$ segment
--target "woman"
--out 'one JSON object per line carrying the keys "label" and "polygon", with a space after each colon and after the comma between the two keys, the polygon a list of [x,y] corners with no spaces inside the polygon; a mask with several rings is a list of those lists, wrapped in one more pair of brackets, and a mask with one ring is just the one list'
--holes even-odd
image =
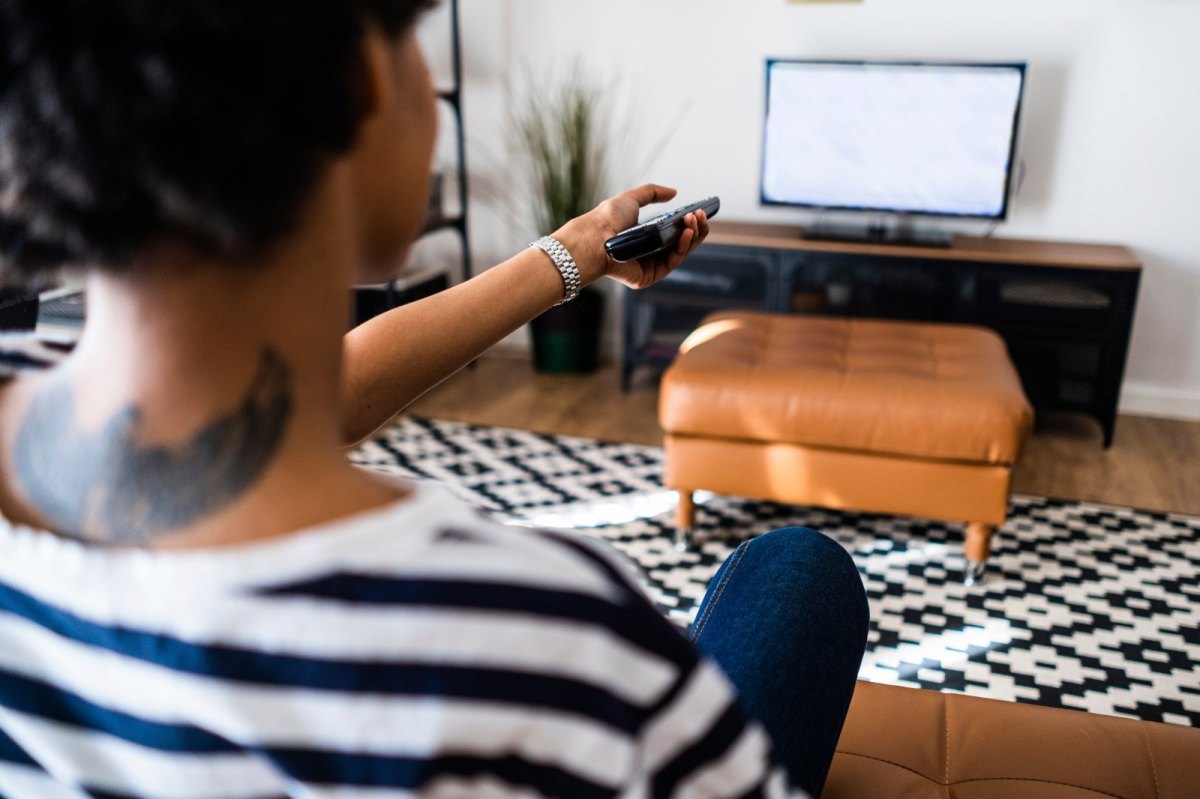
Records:
{"label": "woman", "polygon": [[[436,123],[435,95],[412,28],[424,2],[413,1],[0,0],[0,266],[5,277],[35,278],[63,265],[86,269],[89,325],[69,357],[28,341],[5,340],[0,358],[16,376],[0,386],[0,790],[3,796],[723,796],[789,793],[761,727],[746,720],[724,675],[666,623],[608,559],[574,537],[509,529],[483,518],[436,487],[384,478],[348,465],[342,447],[369,434],[408,402],[581,284],[610,276],[637,289],[676,268],[708,233],[703,213],[689,217],[676,249],[638,264],[613,264],[602,241],[636,221],[640,206],[672,199],[674,191],[650,184],[619,195],[553,233],[557,245],[531,249],[444,293],[385,315],[343,337],[348,285],[386,280],[422,224]],[[829,578],[854,588],[804,635],[811,643],[835,627],[851,657],[822,655],[806,695],[832,694],[834,710],[789,705],[788,725],[763,721],[789,744],[783,758],[804,787],[818,793],[848,700],[866,623],[860,584],[844,552],[811,534],[792,533],[781,551],[820,567],[806,589],[829,595]],[[735,597],[752,562],[778,562],[749,547],[723,571],[722,596]],[[719,650],[738,609],[712,599],[701,624]],[[753,674],[762,661],[725,664]]]}

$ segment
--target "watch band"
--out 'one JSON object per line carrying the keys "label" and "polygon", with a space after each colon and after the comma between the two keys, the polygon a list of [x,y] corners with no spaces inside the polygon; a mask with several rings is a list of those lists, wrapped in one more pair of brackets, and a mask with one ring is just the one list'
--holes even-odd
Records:
{"label": "watch band", "polygon": [[576,298],[582,289],[582,283],[580,273],[574,260],[567,249],[556,239],[552,236],[546,235],[531,243],[530,246],[544,251],[552,260],[561,275],[564,285],[564,296],[559,304],[563,304]]}

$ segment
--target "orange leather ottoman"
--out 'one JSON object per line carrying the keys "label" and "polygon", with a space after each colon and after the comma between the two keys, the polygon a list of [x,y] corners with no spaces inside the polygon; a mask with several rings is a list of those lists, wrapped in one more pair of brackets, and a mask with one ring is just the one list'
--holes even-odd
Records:
{"label": "orange leather ottoman", "polygon": [[1058,799],[1193,799],[1200,796],[1200,729],[1109,717],[1077,711],[967,697],[924,690],[859,682],[821,799]]}
{"label": "orange leather ottoman", "polygon": [[687,340],[663,379],[658,417],[665,432],[666,486],[679,491],[678,544],[686,547],[694,522],[693,491],[700,490],[824,507],[909,515],[966,523],[967,583],[981,577],[993,534],[1006,518],[1013,463],[1017,460],[1032,426],[1033,414],[1002,340],[992,331],[968,326],[736,312],[710,315]]}

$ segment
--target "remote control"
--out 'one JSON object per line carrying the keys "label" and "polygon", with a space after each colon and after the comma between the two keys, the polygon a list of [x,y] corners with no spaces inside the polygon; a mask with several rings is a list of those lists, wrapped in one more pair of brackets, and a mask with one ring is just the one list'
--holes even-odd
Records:
{"label": "remote control", "polygon": [[676,243],[684,228],[684,217],[688,214],[702,209],[709,218],[716,215],[720,207],[719,197],[714,196],[676,209],[653,218],[621,232],[606,241],[605,248],[609,255],[618,262],[636,260],[664,249]]}

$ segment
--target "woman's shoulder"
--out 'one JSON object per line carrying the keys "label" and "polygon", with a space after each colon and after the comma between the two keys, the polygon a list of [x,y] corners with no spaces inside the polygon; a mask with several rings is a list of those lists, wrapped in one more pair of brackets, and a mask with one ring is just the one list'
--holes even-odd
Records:
{"label": "woman's shoulder", "polygon": [[5,381],[25,372],[43,370],[60,362],[70,351],[71,345],[58,342],[40,337],[30,332],[0,332],[0,381]]}

